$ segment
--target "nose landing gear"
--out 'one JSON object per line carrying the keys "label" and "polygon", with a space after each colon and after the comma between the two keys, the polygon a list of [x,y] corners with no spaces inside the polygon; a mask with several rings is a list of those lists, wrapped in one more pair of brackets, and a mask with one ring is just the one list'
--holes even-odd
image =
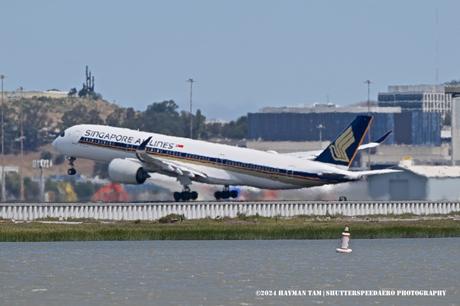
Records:
{"label": "nose landing gear", "polygon": [[70,168],[67,171],[68,175],[75,175],[77,172],[75,168],[74,167],[74,161],[77,159],[74,157],[67,157],[67,160],[68,158]]}

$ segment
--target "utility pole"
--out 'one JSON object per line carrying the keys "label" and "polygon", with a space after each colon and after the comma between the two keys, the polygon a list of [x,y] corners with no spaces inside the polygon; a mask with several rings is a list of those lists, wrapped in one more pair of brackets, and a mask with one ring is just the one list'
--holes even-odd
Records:
{"label": "utility pole", "polygon": [[2,202],[6,202],[6,196],[5,175],[5,169],[4,148],[4,82],[3,84],[5,77],[2,73],[2,75],[0,75],[1,85],[1,134],[1,155],[2,169],[1,178],[2,182],[1,197]]}
{"label": "utility pole", "polygon": [[190,78],[186,81],[190,83],[190,101],[189,99],[190,107],[190,139],[193,139],[193,123],[192,102],[193,84],[195,81],[192,79],[194,78]]}
{"label": "utility pole", "polygon": [[20,163],[19,171],[20,181],[20,202],[24,202],[25,198],[24,197],[24,183],[23,176],[24,154],[24,140],[23,119],[23,89],[22,85],[19,89],[20,96],[19,113],[20,136],[19,141],[20,139],[20,152],[21,156]]}
{"label": "utility pole", "polygon": [[[368,116],[370,116],[370,86],[372,82],[371,80],[367,80],[363,83],[367,84],[367,102],[368,112]],[[369,148],[367,152],[368,160],[368,167],[370,170],[371,166],[371,153]],[[372,142],[371,141],[371,127],[369,127],[367,138],[368,138],[368,143]]]}

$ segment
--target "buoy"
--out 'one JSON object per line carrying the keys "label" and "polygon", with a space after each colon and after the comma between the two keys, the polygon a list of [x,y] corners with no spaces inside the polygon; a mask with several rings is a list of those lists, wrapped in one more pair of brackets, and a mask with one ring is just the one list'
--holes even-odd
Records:
{"label": "buoy", "polygon": [[343,232],[342,231],[341,247],[336,249],[336,252],[341,253],[351,253],[353,249],[349,248],[350,235],[349,228],[348,226],[345,226],[345,228]]}

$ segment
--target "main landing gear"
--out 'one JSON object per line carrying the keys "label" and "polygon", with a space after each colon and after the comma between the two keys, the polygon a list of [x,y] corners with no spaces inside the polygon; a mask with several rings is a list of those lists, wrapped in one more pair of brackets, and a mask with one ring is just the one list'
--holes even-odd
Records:
{"label": "main landing gear", "polygon": [[70,168],[67,171],[68,175],[75,175],[77,171],[76,170],[74,167],[74,161],[77,159],[74,157],[67,157],[67,160],[68,158]]}
{"label": "main landing gear", "polygon": [[198,197],[198,193],[195,191],[190,191],[190,188],[187,186],[185,186],[183,191],[181,192],[174,192],[174,198],[176,202],[183,201],[196,200]]}
{"label": "main landing gear", "polygon": [[223,191],[216,191],[214,195],[216,199],[216,200],[233,198],[237,198],[238,196],[238,191],[236,190],[230,190],[228,185],[225,185]]}

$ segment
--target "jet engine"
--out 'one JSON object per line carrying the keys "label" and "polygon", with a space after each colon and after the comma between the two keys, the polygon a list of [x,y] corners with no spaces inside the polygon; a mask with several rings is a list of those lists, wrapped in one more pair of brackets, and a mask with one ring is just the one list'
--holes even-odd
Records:
{"label": "jet engine", "polygon": [[111,161],[108,166],[108,173],[111,180],[115,182],[130,184],[141,184],[145,182],[150,176],[147,171],[145,171],[140,163],[133,160],[116,158]]}

